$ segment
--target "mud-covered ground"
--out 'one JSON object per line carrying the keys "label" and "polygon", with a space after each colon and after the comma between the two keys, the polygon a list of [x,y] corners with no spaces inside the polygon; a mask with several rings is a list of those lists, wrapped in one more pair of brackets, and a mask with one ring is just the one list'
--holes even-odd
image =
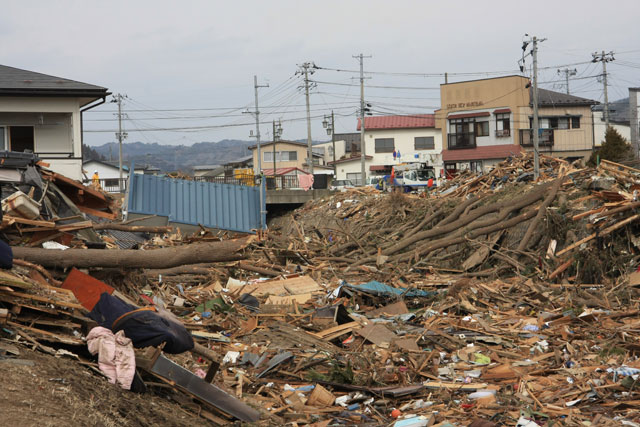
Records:
{"label": "mud-covered ground", "polygon": [[[109,383],[107,379],[80,364],[76,360],[65,357],[59,358],[30,350],[19,346],[20,354],[14,362],[0,359],[0,426],[149,426],[153,425],[174,426],[213,425],[208,421],[186,408],[194,405],[184,397],[166,389],[151,387],[146,394],[137,394],[120,388]],[[15,364],[33,362],[33,366]]]}

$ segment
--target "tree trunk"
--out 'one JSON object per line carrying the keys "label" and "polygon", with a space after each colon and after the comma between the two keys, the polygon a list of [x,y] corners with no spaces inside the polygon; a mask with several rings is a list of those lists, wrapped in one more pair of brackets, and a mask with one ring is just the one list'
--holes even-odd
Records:
{"label": "tree trunk", "polygon": [[246,255],[240,252],[251,242],[252,238],[244,238],[217,242],[197,243],[174,247],[151,250],[121,250],[81,249],[51,250],[40,248],[12,247],[14,258],[21,259],[47,267],[73,267],[82,268],[103,267],[110,268],[148,268],[152,269],[167,268],[191,264],[230,261],[245,259]]}
{"label": "tree trunk", "polygon": [[125,225],[117,223],[94,223],[92,226],[94,230],[115,230],[131,232],[163,233],[169,233],[173,231],[173,226],[154,226],[132,225]]}

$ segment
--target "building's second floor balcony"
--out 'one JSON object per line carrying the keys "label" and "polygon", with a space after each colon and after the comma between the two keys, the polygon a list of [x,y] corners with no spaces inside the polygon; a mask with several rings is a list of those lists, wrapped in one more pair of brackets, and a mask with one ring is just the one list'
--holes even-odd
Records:
{"label": "building's second floor balcony", "polygon": [[448,149],[452,150],[455,149],[459,149],[476,148],[476,137],[474,133],[459,133],[457,134],[448,134]]}
{"label": "building's second floor balcony", "polygon": [[[554,129],[540,129],[539,136],[539,147],[550,147],[554,145]],[[533,129],[519,129],[520,145],[527,147],[533,147]]]}

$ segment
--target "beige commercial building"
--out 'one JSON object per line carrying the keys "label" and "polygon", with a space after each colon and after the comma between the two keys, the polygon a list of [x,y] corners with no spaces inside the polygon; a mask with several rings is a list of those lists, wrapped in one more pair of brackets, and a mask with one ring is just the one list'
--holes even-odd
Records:
{"label": "beige commercial building", "polygon": [[[507,76],[479,80],[451,83],[441,85],[441,108],[436,111],[436,128],[442,130],[444,148],[442,158],[446,170],[451,173],[464,169],[486,171],[498,162],[523,150],[533,150],[533,122],[532,93],[529,79],[522,76]],[[592,106],[596,101],[539,88],[539,118],[540,151],[548,155],[570,159],[588,158],[594,146]]]}

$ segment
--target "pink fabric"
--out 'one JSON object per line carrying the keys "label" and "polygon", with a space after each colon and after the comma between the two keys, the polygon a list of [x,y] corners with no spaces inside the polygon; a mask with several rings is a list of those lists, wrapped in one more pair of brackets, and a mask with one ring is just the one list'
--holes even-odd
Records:
{"label": "pink fabric", "polygon": [[108,377],[111,383],[120,385],[123,388],[129,390],[135,375],[135,354],[131,340],[125,336],[124,331],[119,331],[114,335],[111,330],[101,327],[96,327],[91,330],[87,336],[87,343],[89,351],[94,355],[98,353],[98,361],[100,370]]}
{"label": "pink fabric", "polygon": [[312,188],[314,181],[314,176],[310,174],[300,174],[302,175],[298,175],[298,180],[301,187],[306,191],[307,191]]}

